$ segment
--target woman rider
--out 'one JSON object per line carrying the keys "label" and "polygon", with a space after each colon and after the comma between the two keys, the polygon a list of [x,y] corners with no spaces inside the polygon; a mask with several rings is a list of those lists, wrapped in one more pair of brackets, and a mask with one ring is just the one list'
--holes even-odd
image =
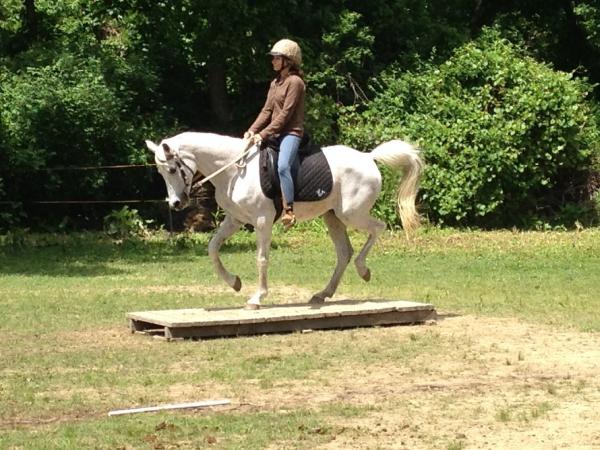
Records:
{"label": "woman rider", "polygon": [[284,213],[281,220],[286,230],[292,227],[296,221],[293,209],[294,197],[294,186],[291,172],[291,168],[295,160],[304,130],[304,109],[305,85],[301,68],[301,49],[297,43],[288,39],[282,39],[275,44],[269,53],[272,57],[272,63],[273,69],[277,74],[276,78],[271,82],[266,101],[259,115],[244,135],[244,139],[252,139],[254,143],[259,143],[271,136],[275,136],[280,142],[280,149],[278,159],[278,171],[282,192]]}

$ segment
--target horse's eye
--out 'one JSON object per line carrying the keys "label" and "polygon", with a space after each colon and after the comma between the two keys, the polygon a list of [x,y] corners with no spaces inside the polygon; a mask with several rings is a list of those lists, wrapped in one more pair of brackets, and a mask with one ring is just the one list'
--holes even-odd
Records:
{"label": "horse's eye", "polygon": [[174,174],[176,173],[176,169],[174,168],[169,168],[168,171],[170,174]]}

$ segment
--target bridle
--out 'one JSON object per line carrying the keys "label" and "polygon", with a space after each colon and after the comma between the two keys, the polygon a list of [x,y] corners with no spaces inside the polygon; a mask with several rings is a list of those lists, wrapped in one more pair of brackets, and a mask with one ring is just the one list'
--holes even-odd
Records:
{"label": "bridle", "polygon": [[[178,155],[173,155],[173,161],[176,167],[173,167],[167,160],[168,169],[169,173],[174,174],[178,171],[181,178],[184,183],[186,192],[188,190],[188,186],[191,186],[193,177],[196,172],[187,164],[186,164],[185,160]],[[185,169],[191,174],[191,177],[188,181],[188,176]]]}
{"label": "bridle", "polygon": [[[169,150],[165,149],[165,161],[158,160],[156,161],[167,166],[167,169],[170,174],[175,174],[178,172],[184,184],[184,188],[183,192],[188,198],[193,184],[197,189],[202,185],[218,175],[233,165],[237,165],[238,169],[243,169],[246,164],[244,159],[252,149],[253,145],[252,141],[249,139],[244,141],[243,150],[231,161],[211,174],[194,183],[196,173],[184,160],[180,155]],[[189,178],[186,172],[186,170],[189,171]]]}
{"label": "bridle", "polygon": [[178,153],[170,153],[166,155],[166,161],[157,161],[167,166],[167,169],[170,174],[174,174],[178,173],[182,180],[184,185],[183,193],[187,195],[190,190],[192,185],[195,172],[185,161]]}

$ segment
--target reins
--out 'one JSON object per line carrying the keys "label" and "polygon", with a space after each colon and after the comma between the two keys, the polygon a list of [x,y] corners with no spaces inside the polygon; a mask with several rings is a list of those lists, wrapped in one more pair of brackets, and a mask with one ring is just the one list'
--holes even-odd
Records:
{"label": "reins", "polygon": [[[214,172],[208,176],[199,181],[196,185],[198,187],[215,177],[230,167],[235,164],[239,168],[243,168],[246,166],[246,162],[242,160],[247,156],[247,155],[253,147],[252,142],[249,138],[244,146],[244,150],[235,158],[224,166]],[[239,161],[243,161],[242,162],[238,164]]]}

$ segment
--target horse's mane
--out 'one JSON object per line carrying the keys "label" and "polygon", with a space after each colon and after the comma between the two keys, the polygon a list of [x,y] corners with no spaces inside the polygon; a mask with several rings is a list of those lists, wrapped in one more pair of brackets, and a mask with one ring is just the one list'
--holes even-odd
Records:
{"label": "horse's mane", "polygon": [[233,147],[237,149],[241,144],[242,138],[223,135],[211,132],[191,131],[186,131],[166,139],[162,141],[165,142],[175,150],[178,151],[183,147],[189,146],[198,147],[223,148],[228,149]]}

